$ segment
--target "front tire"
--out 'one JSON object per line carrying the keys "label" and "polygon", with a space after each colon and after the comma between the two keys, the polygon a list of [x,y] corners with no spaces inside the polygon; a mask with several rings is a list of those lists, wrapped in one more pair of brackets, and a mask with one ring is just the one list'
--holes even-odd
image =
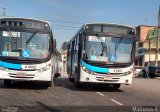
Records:
{"label": "front tire", "polygon": [[80,81],[78,77],[78,73],[76,72],[75,74],[74,83],[77,88],[81,88],[82,87],[82,83]]}
{"label": "front tire", "polygon": [[79,80],[75,80],[74,83],[77,89],[78,88],[82,88],[83,87],[81,82]]}
{"label": "front tire", "polygon": [[115,89],[119,89],[121,85],[122,84],[113,84],[113,88]]}
{"label": "front tire", "polygon": [[52,87],[53,82],[51,80],[48,84],[48,87]]}
{"label": "front tire", "polygon": [[49,81],[47,82],[46,83],[47,88],[48,87],[52,87],[53,83],[53,81]]}
{"label": "front tire", "polygon": [[74,79],[70,76],[68,76],[68,80],[70,81],[74,81]]}
{"label": "front tire", "polygon": [[5,79],[4,80],[4,84],[7,88],[8,87],[11,85],[11,80]]}
{"label": "front tire", "polygon": [[155,77],[155,73],[150,73],[149,76],[150,78],[154,78]]}

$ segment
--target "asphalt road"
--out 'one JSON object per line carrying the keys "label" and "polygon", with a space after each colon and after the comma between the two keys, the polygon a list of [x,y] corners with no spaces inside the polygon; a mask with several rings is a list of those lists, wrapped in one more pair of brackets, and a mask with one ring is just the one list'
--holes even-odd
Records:
{"label": "asphalt road", "polygon": [[61,112],[61,110],[70,111],[81,111],[79,112],[86,111],[114,111],[118,110],[125,111],[133,111],[133,107],[136,106],[140,107],[143,106],[153,106],[150,108],[156,108],[156,112],[160,111],[160,107],[156,107],[160,105],[160,80],[156,79],[150,79],[134,78],[133,80],[133,84],[128,86],[129,85],[122,85],[119,90],[114,90],[110,87],[105,85],[86,85],[85,87],[81,88],[76,88],[72,82],[69,82],[65,75],[62,76],[62,77],[55,80],[55,84],[51,87],[47,88],[40,83],[36,82],[37,83],[31,82],[15,82],[9,87],[4,87],[2,79],[0,82],[0,99],[1,111],[5,111],[5,109],[12,109],[16,111],[30,111],[28,110],[37,111],[48,111],[48,112],[52,111]]}

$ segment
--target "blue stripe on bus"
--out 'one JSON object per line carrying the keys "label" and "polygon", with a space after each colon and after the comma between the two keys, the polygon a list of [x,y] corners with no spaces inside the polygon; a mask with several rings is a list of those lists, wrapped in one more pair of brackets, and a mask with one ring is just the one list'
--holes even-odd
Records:
{"label": "blue stripe on bus", "polygon": [[88,69],[95,72],[104,73],[108,73],[109,72],[109,68],[105,68],[97,67],[90,65],[86,63],[82,60],[81,59],[81,64],[84,66]]}
{"label": "blue stripe on bus", "polygon": [[5,68],[16,69],[20,70],[22,68],[21,64],[14,64],[1,61],[0,62],[0,66]]}

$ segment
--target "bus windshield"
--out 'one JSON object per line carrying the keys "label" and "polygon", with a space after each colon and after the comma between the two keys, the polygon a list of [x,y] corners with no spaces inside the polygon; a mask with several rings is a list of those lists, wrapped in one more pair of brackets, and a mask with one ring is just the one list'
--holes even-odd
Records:
{"label": "bus windshield", "polygon": [[14,57],[27,58],[42,59],[47,58],[50,54],[49,49],[49,45],[50,35],[47,33],[35,31],[36,32],[19,31],[10,31],[12,30],[2,31],[1,29],[0,34],[0,56],[5,57]]}
{"label": "bus windshield", "polygon": [[84,51],[86,55],[85,58],[91,61],[104,61],[110,63],[127,63],[131,62],[131,56],[133,44],[134,39],[133,38],[125,37],[106,37],[108,36],[104,37],[92,36],[88,36],[87,35],[86,40],[84,47]]}

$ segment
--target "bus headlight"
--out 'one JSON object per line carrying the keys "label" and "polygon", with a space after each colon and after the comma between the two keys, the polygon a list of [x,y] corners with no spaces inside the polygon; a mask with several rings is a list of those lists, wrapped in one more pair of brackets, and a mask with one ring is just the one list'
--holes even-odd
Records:
{"label": "bus headlight", "polygon": [[124,73],[125,76],[131,74],[132,73],[132,69],[128,70],[130,71]]}
{"label": "bus headlight", "polygon": [[96,73],[92,71],[91,71],[85,67],[83,66],[82,65],[82,69],[86,72],[93,75],[96,75]]}
{"label": "bus headlight", "polygon": [[51,66],[51,64],[48,64],[48,65],[42,68],[37,70],[37,72],[43,72],[49,70]]}
{"label": "bus headlight", "polygon": [[82,66],[82,68],[85,72],[86,68],[86,67]]}

